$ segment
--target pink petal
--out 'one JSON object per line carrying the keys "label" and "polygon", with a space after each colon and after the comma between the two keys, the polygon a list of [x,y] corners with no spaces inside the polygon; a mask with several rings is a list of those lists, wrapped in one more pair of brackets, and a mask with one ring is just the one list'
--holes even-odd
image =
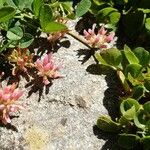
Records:
{"label": "pink petal", "polygon": [[9,94],[3,94],[2,97],[3,100],[5,101],[9,100],[11,95]]}
{"label": "pink petal", "polygon": [[107,29],[106,31],[103,25],[98,32],[100,33],[98,34],[105,35],[107,33]]}
{"label": "pink petal", "polygon": [[101,49],[106,48],[108,47],[105,45],[101,45],[100,48],[103,48]]}
{"label": "pink petal", "polygon": [[92,30],[94,34],[94,32],[96,27],[96,23],[94,23],[92,27]]}
{"label": "pink petal", "polygon": [[56,79],[54,78],[60,78],[62,76],[57,72],[55,72],[52,76],[52,78]]}
{"label": "pink petal", "polygon": [[16,83],[11,84],[13,85],[9,85],[5,87],[3,91],[5,91],[3,92],[7,94],[14,91],[17,85]]}
{"label": "pink petal", "polygon": [[113,39],[115,35],[114,31],[113,33],[112,31],[105,39],[106,42],[111,42]]}
{"label": "pink petal", "polygon": [[46,86],[47,85],[50,83],[48,79],[47,78],[43,78],[43,82]]}
{"label": "pink petal", "polygon": [[11,93],[11,85],[7,86],[6,86],[3,91],[4,91],[5,94],[9,93],[10,91]]}
{"label": "pink petal", "polygon": [[100,37],[98,36],[96,36],[94,43],[98,43],[100,41]]}
{"label": "pink petal", "polygon": [[49,64],[49,58],[48,54],[46,54],[43,60],[43,66],[45,66],[48,62]]}
{"label": "pink petal", "polygon": [[3,110],[5,107],[6,106],[2,104],[1,106],[0,104],[0,110]]}
{"label": "pink petal", "polygon": [[13,83],[11,86],[11,91],[14,91],[17,86],[17,83]]}
{"label": "pink petal", "polygon": [[12,105],[11,105],[9,109],[11,113],[12,112],[15,112],[21,109],[24,109],[24,107],[20,105],[16,105],[14,104]]}
{"label": "pink petal", "polygon": [[52,69],[53,67],[51,63],[49,63],[45,66],[44,67],[44,71],[47,71]]}
{"label": "pink petal", "polygon": [[4,124],[11,123],[11,122],[10,118],[8,114],[3,114],[3,120],[2,121]]}
{"label": "pink petal", "polygon": [[42,63],[39,59],[35,62],[35,67],[39,70],[41,70],[43,68]]}
{"label": "pink petal", "polygon": [[89,29],[88,28],[88,33],[93,35],[94,34],[93,30]]}
{"label": "pink petal", "polygon": [[83,33],[85,37],[89,36],[89,33],[85,30],[84,29]]}
{"label": "pink petal", "polygon": [[0,89],[0,99],[2,97],[3,93],[2,89],[1,91]]}
{"label": "pink petal", "polygon": [[23,91],[18,90],[20,89],[15,89],[15,90],[12,94],[12,98],[16,100],[17,100],[23,95]]}

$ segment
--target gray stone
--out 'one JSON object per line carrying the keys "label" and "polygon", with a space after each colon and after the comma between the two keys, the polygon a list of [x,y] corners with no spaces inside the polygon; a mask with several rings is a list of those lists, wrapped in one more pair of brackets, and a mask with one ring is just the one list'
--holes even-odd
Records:
{"label": "gray stone", "polygon": [[[62,61],[63,66],[60,72],[65,77],[53,80],[53,84],[49,88],[47,91],[45,86],[40,91],[36,90],[32,92],[32,86],[24,86],[28,83],[23,79],[22,79],[19,86],[24,89],[25,93],[20,102],[26,104],[26,109],[18,113],[18,117],[14,117],[12,120],[12,126],[8,128],[4,127],[0,127],[0,150],[68,150],[100,150],[105,143],[105,139],[99,139],[94,133],[93,129],[97,119],[100,115],[108,113],[106,109],[103,105],[104,93],[107,88],[107,84],[104,75],[97,75],[91,74],[86,71],[87,67],[92,64],[95,64],[93,57],[92,57],[83,64],[81,64],[84,56],[79,57],[79,53],[87,49],[86,47],[79,42],[68,36],[67,38],[71,43],[69,48],[62,47],[58,49],[57,53],[54,53],[54,57],[56,61],[56,64],[60,64]],[[38,100],[40,95],[40,101]]]}

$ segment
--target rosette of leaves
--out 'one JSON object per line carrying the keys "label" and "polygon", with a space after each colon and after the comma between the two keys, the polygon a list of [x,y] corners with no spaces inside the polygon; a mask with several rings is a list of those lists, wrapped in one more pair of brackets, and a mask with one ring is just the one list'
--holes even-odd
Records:
{"label": "rosette of leaves", "polygon": [[113,30],[119,29],[119,33],[122,33],[119,35],[126,35],[126,37],[132,41],[132,46],[134,41],[135,42],[138,41],[138,44],[146,42],[146,38],[149,37],[150,31],[150,5],[149,0],[91,0],[92,4],[90,10],[91,13],[96,17],[98,22],[107,24],[109,27],[115,29]]}
{"label": "rosette of leaves", "polygon": [[7,48],[12,48],[16,47],[25,48],[31,45],[34,40],[34,38],[38,37],[41,33],[41,32],[50,33],[61,31],[65,31],[68,30],[65,24],[56,21],[61,17],[62,18],[74,18],[73,8],[72,5],[72,1],[70,0],[66,1],[64,0],[59,1],[59,0],[46,1],[44,0],[1,0],[0,3],[0,34],[2,37],[0,43],[0,52],[1,52]]}
{"label": "rosette of leaves", "polygon": [[111,118],[106,116],[101,116],[97,121],[97,126],[102,130],[106,132],[117,133],[118,135],[118,144],[121,148],[128,149],[133,149],[141,147],[139,148],[142,149],[147,150],[149,149],[150,139],[150,102],[147,102],[143,105],[139,104],[135,99],[128,98],[123,100],[120,106],[121,117],[115,121],[111,120]]}
{"label": "rosette of leaves", "polygon": [[125,44],[124,49],[125,50],[121,50],[121,51],[116,48],[114,48],[102,51],[99,55],[99,53],[96,53],[95,55],[100,64],[102,64],[112,68],[112,69],[116,70],[117,74],[127,95],[138,100],[139,100],[146,95],[144,94],[149,94],[150,88],[150,65],[149,67],[150,61],[150,53],[143,48],[141,47],[139,47],[135,48],[132,52],[131,49],[127,46]]}

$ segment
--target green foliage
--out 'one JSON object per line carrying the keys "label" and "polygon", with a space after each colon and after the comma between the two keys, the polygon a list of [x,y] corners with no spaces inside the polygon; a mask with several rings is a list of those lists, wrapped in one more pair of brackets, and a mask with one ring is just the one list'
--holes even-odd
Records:
{"label": "green foliage", "polygon": [[14,17],[15,13],[16,12],[14,8],[9,6],[3,6],[5,7],[1,7],[0,10],[0,23],[3,22],[5,22]]}
{"label": "green foliage", "polygon": [[116,49],[110,49],[103,51],[99,54],[100,53],[96,53],[95,56],[100,63],[101,64],[108,66],[116,70],[118,74],[118,76],[126,92],[133,96],[133,97],[137,99],[141,98],[141,96],[144,96],[145,92],[149,92],[149,72],[150,66],[149,68],[150,57],[150,53],[143,48],[139,47],[135,49],[132,52],[131,49],[127,46],[125,44],[124,49],[125,50],[120,51],[115,48]]}
{"label": "green foliage", "polygon": [[76,16],[80,17],[81,16],[85,14],[89,9],[91,6],[91,1],[89,0],[81,0],[78,4],[76,10]]}
{"label": "green foliage", "polygon": [[7,31],[7,35],[6,35],[8,39],[13,41],[20,40],[23,36],[23,30],[18,26],[14,26],[16,27],[11,28]]}
{"label": "green foliage", "polygon": [[[133,45],[136,40],[142,44],[144,42],[146,42],[146,35],[149,35],[150,31],[150,4],[148,0],[102,0],[91,0],[92,4],[91,5],[90,11],[97,20],[98,23],[103,23],[107,24],[113,29],[119,30],[119,33],[132,41],[132,43]],[[143,38],[142,39],[142,40],[139,39]],[[147,45],[149,44],[147,43],[146,43]],[[140,36],[143,35],[145,36]]]}
{"label": "green foliage", "polygon": [[136,135],[132,134],[120,134],[119,137],[118,142],[121,147],[127,149],[133,149],[137,144],[138,146],[138,144],[140,141],[140,137]]}
{"label": "green foliage", "polygon": [[149,67],[150,59],[150,53],[142,47],[138,47],[132,50],[125,44],[124,49],[120,51],[117,49],[108,49],[99,53],[97,52],[95,55],[96,59],[98,60],[100,64],[110,67],[117,71],[118,78],[121,82],[123,88],[126,95],[125,97],[120,97],[121,101],[120,108],[120,118],[117,118],[115,123],[108,117],[103,116],[99,117],[97,122],[97,126],[102,130],[106,132],[114,132],[119,134],[118,142],[119,146],[125,149],[134,149],[138,145],[143,146],[144,150],[147,150],[150,143],[150,138],[149,140],[150,132],[150,102],[148,98],[146,103],[144,103],[143,98],[146,98],[146,95],[149,95],[150,91],[150,65]]}
{"label": "green foliage", "polygon": [[42,32],[50,33],[57,32],[63,32],[68,30],[64,22],[59,22],[60,18],[66,20],[64,19],[70,18],[74,18],[75,14],[74,14],[72,5],[72,1],[61,1],[57,0],[53,1],[35,0],[4,0],[0,2],[0,32],[1,32],[3,39],[2,37],[0,48],[0,52],[7,49],[8,48],[18,47],[22,48],[30,46],[36,37]]}
{"label": "green foliage", "polygon": [[116,123],[117,122],[112,121],[110,117],[103,116],[99,117],[99,119],[97,121],[97,126],[102,130],[106,132],[110,132],[114,133],[119,132],[120,128],[121,130],[120,124]]}
{"label": "green foliage", "polygon": [[[106,132],[115,132],[119,134],[118,142],[121,147],[127,149],[132,149],[136,147],[139,144],[143,143],[144,150],[146,150],[147,146],[148,146],[149,138],[150,126],[149,122],[150,108],[150,103],[148,102],[143,105],[139,104],[135,99],[128,98],[128,99],[123,100],[120,106],[121,117],[119,118],[117,122],[112,121],[109,117],[105,116],[101,116],[97,121],[97,126],[102,130]],[[133,133],[133,129],[137,129],[134,131]]]}

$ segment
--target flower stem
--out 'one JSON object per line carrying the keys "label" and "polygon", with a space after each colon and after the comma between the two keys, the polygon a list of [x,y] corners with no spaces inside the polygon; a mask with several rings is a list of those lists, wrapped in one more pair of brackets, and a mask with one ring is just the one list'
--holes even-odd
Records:
{"label": "flower stem", "polygon": [[91,49],[93,48],[89,45],[87,43],[84,39],[75,33],[74,33],[70,31],[71,32],[66,33],[71,36],[83,44],[90,49]]}

